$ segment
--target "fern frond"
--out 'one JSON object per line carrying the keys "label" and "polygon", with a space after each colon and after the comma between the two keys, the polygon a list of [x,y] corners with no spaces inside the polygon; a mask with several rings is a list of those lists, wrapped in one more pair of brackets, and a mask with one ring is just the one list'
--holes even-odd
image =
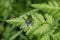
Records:
{"label": "fern frond", "polygon": [[35,13],[35,15],[37,18],[38,20],[39,18],[39,21],[43,22],[41,23],[45,23],[45,21],[43,15],[38,13]]}
{"label": "fern frond", "polygon": [[36,35],[38,34],[41,33],[39,34],[44,34],[44,33],[49,31],[50,29],[50,28],[49,24],[43,24],[40,28],[36,29],[37,30],[32,33]]}
{"label": "fern frond", "polygon": [[[33,23],[32,26],[34,27],[32,29],[29,29],[26,31],[26,35],[29,35],[30,36],[30,40],[33,37],[33,35],[37,36],[39,33],[41,36],[42,34],[46,34],[47,33],[47,34],[53,34],[54,33],[54,28],[55,26],[52,27],[52,23],[54,25],[54,20],[53,17],[51,15],[45,14],[45,19],[44,18],[41,14],[38,15],[38,13],[35,14],[34,15],[32,15],[32,17],[34,22]],[[44,24],[42,20],[44,20],[45,23]],[[37,14],[38,16],[36,16]],[[41,17],[40,19],[39,17]],[[40,16],[38,17],[38,16]],[[50,36],[48,35],[48,36]],[[35,16],[36,16],[36,17]],[[46,19],[46,20],[45,19]],[[50,21],[49,21],[50,20]],[[39,22],[38,21],[39,21]],[[41,24],[42,23],[42,24]],[[42,39],[41,39],[42,40]]]}
{"label": "fern frond", "polygon": [[42,40],[50,40],[49,34],[45,34],[41,39]]}
{"label": "fern frond", "polygon": [[11,24],[18,24],[16,25],[23,23],[25,23],[25,20],[23,19],[27,19],[28,15],[30,15],[34,13],[34,12],[39,10],[40,9],[36,9],[32,10],[22,15],[18,18],[15,18],[8,20],[5,21]]}
{"label": "fern frond", "polygon": [[46,22],[50,24],[53,24],[54,22],[53,16],[51,16],[47,14],[45,14]]}
{"label": "fern frond", "polygon": [[5,21],[11,24],[15,24],[18,25],[26,21],[24,19],[14,18],[13,19],[7,20]]}
{"label": "fern frond", "polygon": [[60,40],[59,36],[60,38],[60,30],[59,32],[53,35],[52,36],[54,40]]}
{"label": "fern frond", "polygon": [[[15,18],[10,20],[6,20],[8,23],[14,24],[15,23],[15,24],[20,24],[21,27],[23,27],[24,25],[23,25],[25,23],[25,21],[27,19],[28,15],[31,15],[31,16],[33,20],[32,20],[32,23],[31,23],[32,24],[32,28],[26,27],[24,30],[26,32],[26,34],[29,37],[29,39],[32,39],[33,38],[33,36],[37,36],[38,37],[38,35],[42,35],[43,34],[43,37],[40,40],[43,40],[44,38],[45,40],[49,40],[50,39],[49,36],[50,34],[53,34],[54,31],[56,30],[54,28],[55,26],[53,26],[54,25],[54,19],[52,15],[46,14],[43,16],[42,14],[40,14],[35,11],[38,11],[39,9],[36,10],[34,9],[33,11],[30,11],[29,12],[22,15],[19,18]],[[45,35],[45,34],[48,34],[48,35]],[[47,37],[49,38],[47,39]],[[44,19],[44,18],[46,18]],[[47,19],[45,20],[45,19]],[[52,24],[53,24],[53,25]],[[46,39],[45,38],[46,38]]]}
{"label": "fern frond", "polygon": [[[47,13],[56,17],[59,17],[60,17],[59,14],[60,16],[60,7],[59,2],[53,1],[52,2],[48,1],[48,5],[47,3],[39,4],[31,4],[32,7],[42,10]],[[57,15],[58,15],[59,16],[57,16]]]}

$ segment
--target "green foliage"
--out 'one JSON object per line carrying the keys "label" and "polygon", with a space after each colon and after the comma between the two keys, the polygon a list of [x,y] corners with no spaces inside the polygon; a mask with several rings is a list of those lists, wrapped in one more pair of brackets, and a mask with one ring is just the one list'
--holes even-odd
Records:
{"label": "green foliage", "polygon": [[[0,16],[0,40],[60,40],[59,36],[60,38],[60,21],[59,23],[60,19],[60,1],[58,0],[45,0],[47,1],[41,0],[36,1],[38,0],[33,1],[35,0],[2,0],[4,1],[0,0],[0,9],[1,7],[0,11],[1,15]],[[26,22],[28,18],[32,18],[28,21],[32,21],[29,23],[29,26],[27,22],[26,24]]]}
{"label": "green foliage", "polygon": [[37,4],[32,4],[31,6],[35,8],[37,8],[44,11],[44,12],[54,16],[56,17],[60,17],[60,0],[59,2],[55,1],[50,2],[49,0],[47,5],[47,3]]}

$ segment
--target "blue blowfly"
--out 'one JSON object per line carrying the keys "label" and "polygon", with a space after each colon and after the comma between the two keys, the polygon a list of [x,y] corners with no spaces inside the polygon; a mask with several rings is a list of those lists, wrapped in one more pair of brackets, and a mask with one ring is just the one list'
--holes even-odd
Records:
{"label": "blue blowfly", "polygon": [[27,27],[28,27],[32,28],[32,24],[31,26],[32,21],[32,17],[29,15],[24,24],[24,28]]}

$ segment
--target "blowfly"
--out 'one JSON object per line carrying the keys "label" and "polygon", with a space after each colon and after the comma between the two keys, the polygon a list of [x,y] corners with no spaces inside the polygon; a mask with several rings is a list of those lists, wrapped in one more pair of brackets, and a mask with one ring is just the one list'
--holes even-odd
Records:
{"label": "blowfly", "polygon": [[32,28],[31,22],[32,24],[32,19],[29,15],[25,22],[24,27],[28,27]]}

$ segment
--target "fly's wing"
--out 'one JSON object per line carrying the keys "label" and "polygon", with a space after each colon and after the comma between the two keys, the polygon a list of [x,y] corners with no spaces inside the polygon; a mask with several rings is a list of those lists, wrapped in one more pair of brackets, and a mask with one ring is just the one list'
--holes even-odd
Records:
{"label": "fly's wing", "polygon": [[28,27],[32,28],[32,25],[31,24],[27,24],[25,23],[23,27],[24,28]]}
{"label": "fly's wing", "polygon": [[33,25],[29,24],[29,27],[32,28],[32,26]]}
{"label": "fly's wing", "polygon": [[32,28],[31,22],[31,18],[29,17],[28,17],[25,22],[24,27],[24,28],[28,27]]}
{"label": "fly's wing", "polygon": [[26,28],[27,26],[26,22],[23,26],[23,28]]}

